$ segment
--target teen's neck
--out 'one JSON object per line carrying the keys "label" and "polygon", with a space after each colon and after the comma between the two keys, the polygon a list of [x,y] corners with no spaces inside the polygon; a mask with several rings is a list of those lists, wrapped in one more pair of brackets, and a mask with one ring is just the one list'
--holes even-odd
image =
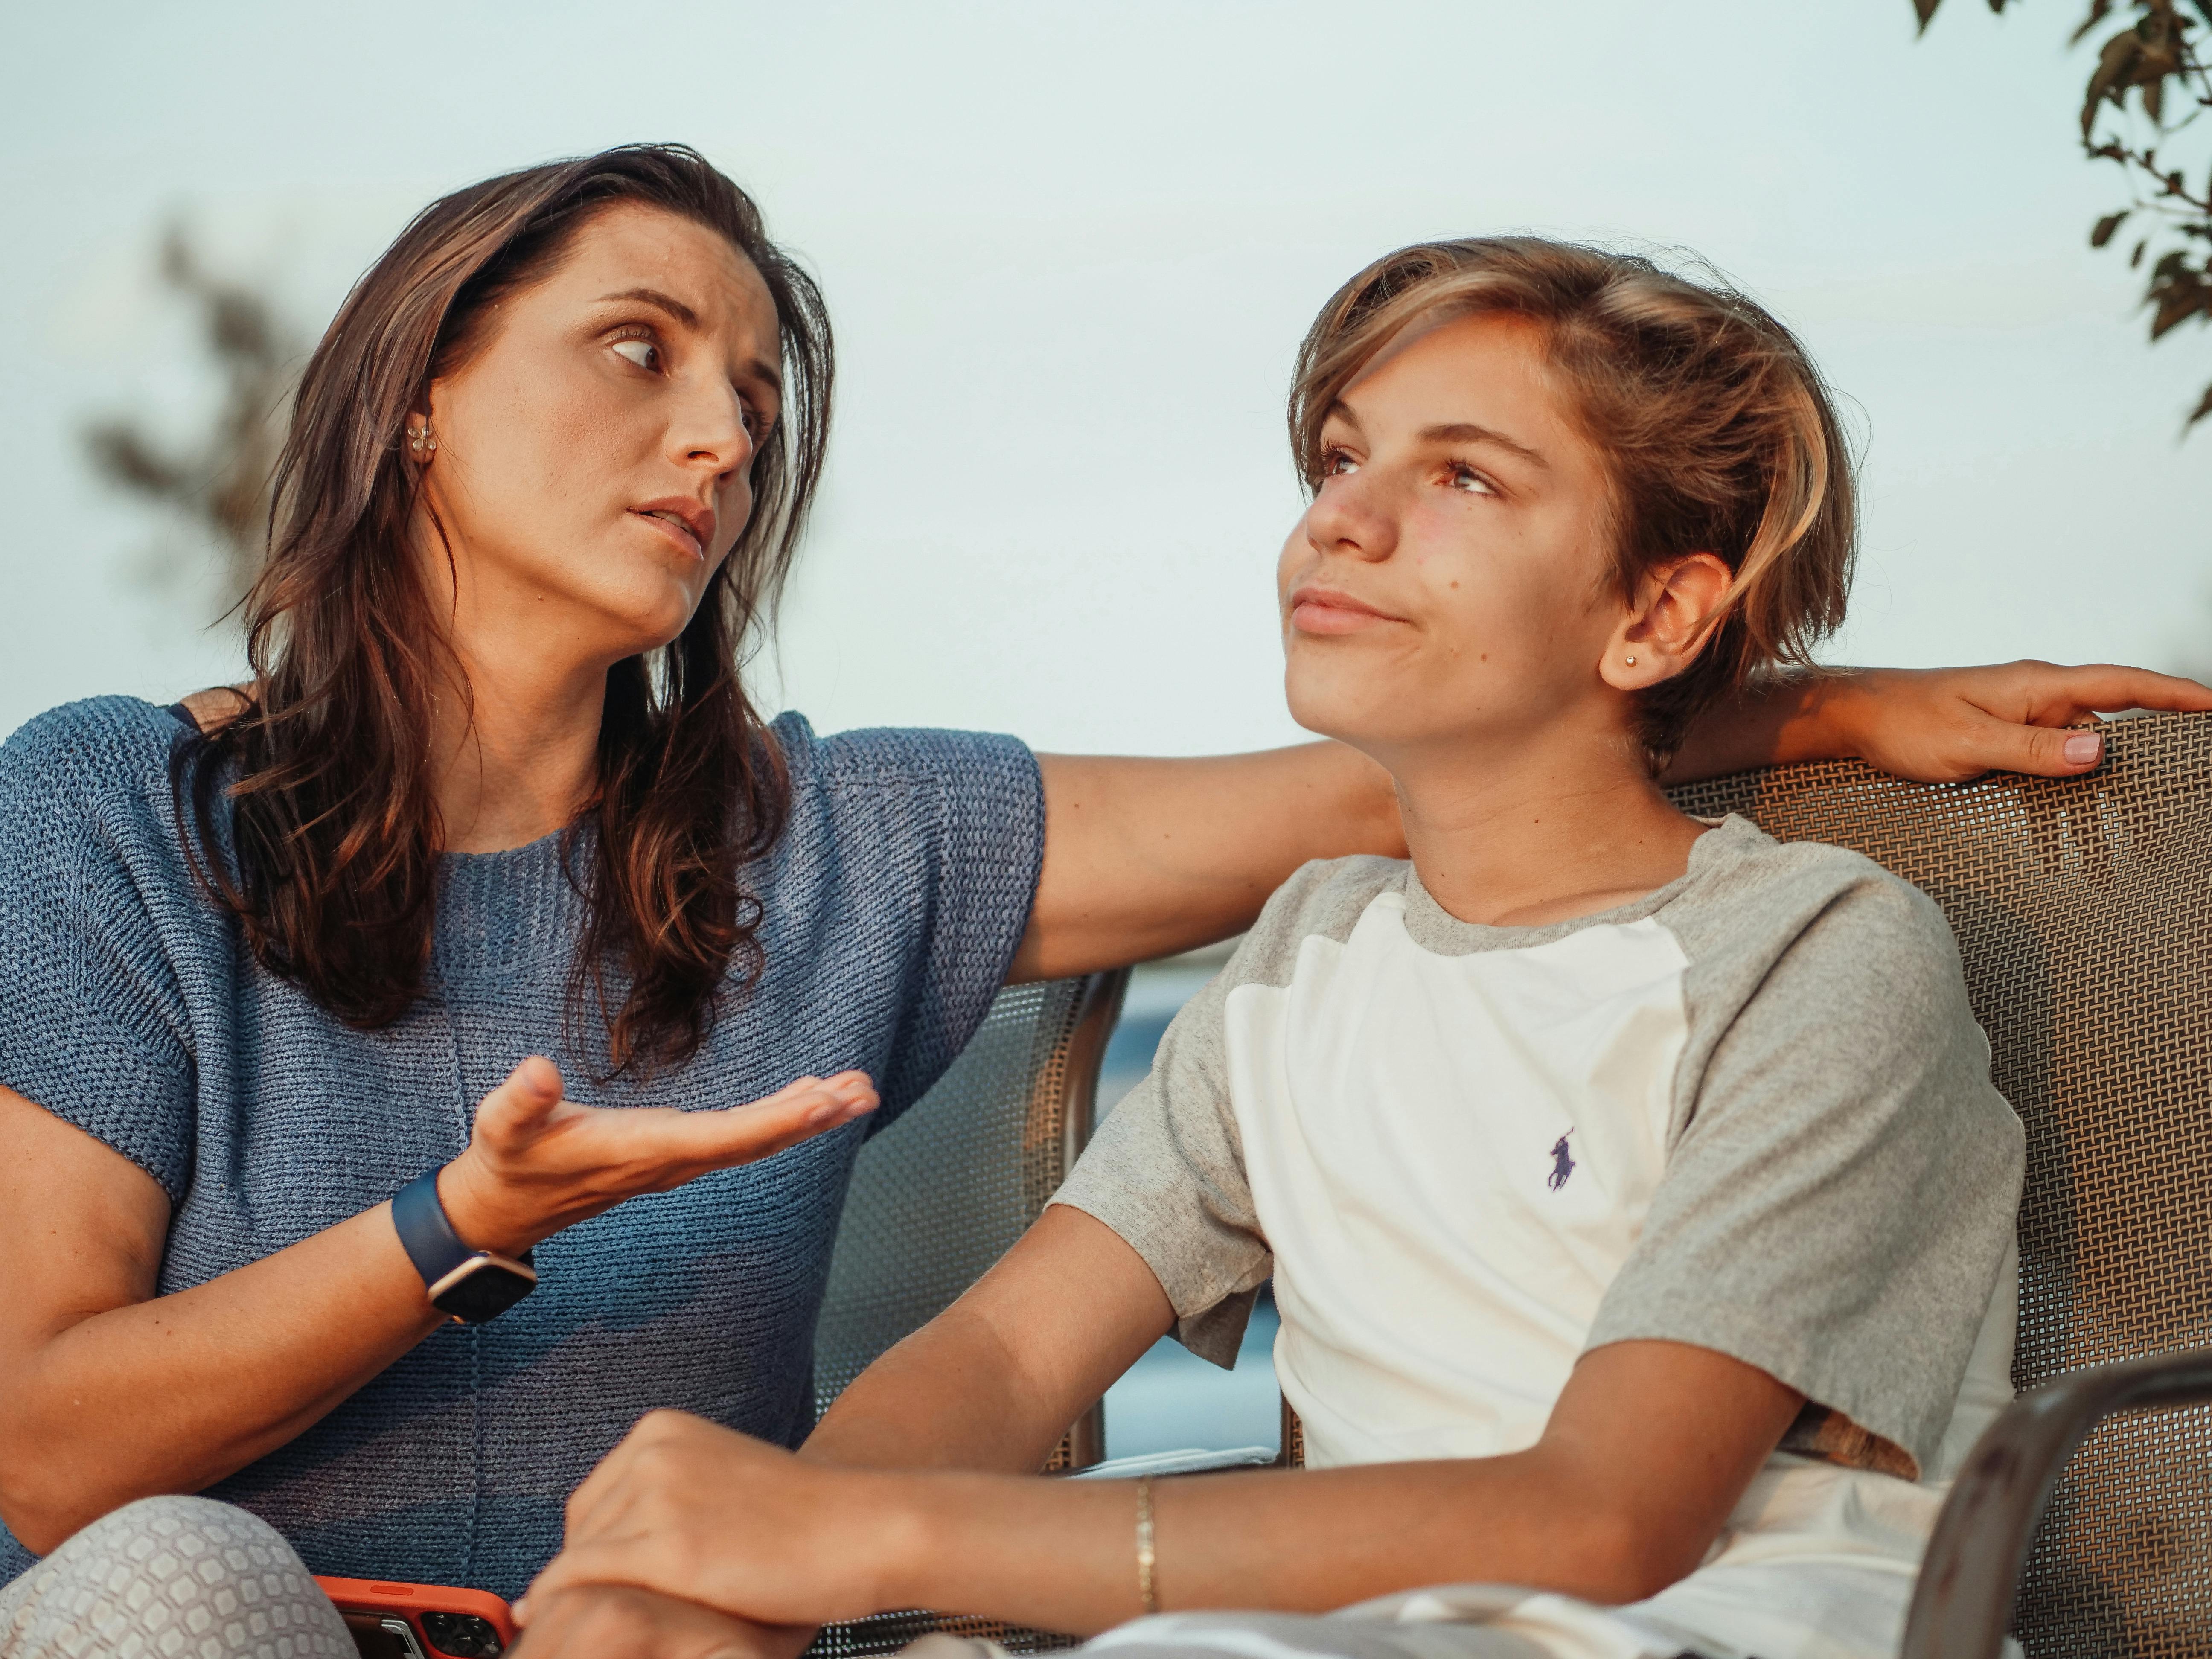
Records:
{"label": "teen's neck", "polygon": [[1536,927],[1601,912],[1638,899],[1684,874],[1692,844],[1706,827],[1674,809],[1635,759],[1614,742],[1578,754],[1544,743],[1530,756],[1455,750],[1448,758],[1395,762],[1392,768],[1410,854],[1423,886],[1443,909],[1462,921],[1500,927]]}

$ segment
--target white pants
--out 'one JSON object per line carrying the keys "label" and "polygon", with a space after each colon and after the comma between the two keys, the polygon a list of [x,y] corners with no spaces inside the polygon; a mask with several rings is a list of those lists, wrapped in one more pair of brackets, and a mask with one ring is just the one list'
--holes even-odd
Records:
{"label": "white pants", "polygon": [[260,1518],[230,1505],[195,1497],[160,1497],[132,1503],[85,1528],[15,1580],[0,1588],[0,1659],[355,1659],[358,1650],[336,1610],[285,1540]]}

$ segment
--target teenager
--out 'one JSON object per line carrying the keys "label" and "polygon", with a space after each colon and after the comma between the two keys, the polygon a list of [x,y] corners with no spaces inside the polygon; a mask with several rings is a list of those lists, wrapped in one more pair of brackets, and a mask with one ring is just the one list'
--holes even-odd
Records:
{"label": "teenager", "polygon": [[[817,738],[796,715],[767,723],[750,702],[738,657],[787,569],[824,453],[833,356],[821,301],[738,189],[688,150],[645,146],[507,174],[432,204],[350,294],[306,370],[281,468],[270,555],[248,606],[255,678],[172,709],[100,698],[33,720],[0,750],[0,1582],[101,1516],[122,1511],[87,1559],[149,1559],[113,1528],[155,1523],[225,1560],[246,1518],[201,1502],[131,1518],[134,1499],[204,1492],[264,1519],[318,1572],[519,1590],[558,1547],[562,1500],[644,1410],[666,1404],[782,1444],[808,1431],[810,1338],[846,1181],[861,1135],[917,1099],[967,1040],[1002,981],[1072,973],[1194,945],[1248,926],[1267,893],[1310,856],[1403,848],[1387,779],[1340,744],[1195,762],[1035,757],[1012,738],[910,731]],[[1736,699],[1698,728],[1695,766],[1851,752],[1918,775],[2094,765],[2094,738],[2057,730],[2086,709],[2203,695],[2154,675],[2024,666],[1807,682]],[[0,1593],[0,1617],[35,1620],[30,1587]],[[37,1607],[69,1607],[63,1550]],[[429,1295],[455,1261],[471,1282]]]}
{"label": "teenager", "polygon": [[[677,1413],[648,1417],[571,1499],[566,1547],[529,1596],[529,1659],[584,1651],[701,1653],[775,1644],[716,1614],[781,1627],[919,1604],[1107,1636],[1096,1647],[1173,1653],[1891,1655],[1945,1481],[2009,1391],[2021,1126],[1994,1089],[1948,930],[1929,899],[1857,854],[1684,817],[1656,781],[1693,718],[1764,668],[1801,660],[1843,617],[1855,536],[1851,469],[1824,385],[1790,332],[1741,294],[1631,257],[1516,237],[1418,246],[1364,270],[1331,301],[1304,344],[1290,414],[1297,462],[1314,495],[1278,570],[1292,714],[1385,766],[1395,784],[1411,856],[1310,864],[1274,896],[1224,970],[1171,1024],[1150,1079],[1114,1111],[1040,1223],[968,1296],[859,1379],[798,1456]],[[1304,1426],[1308,1468],[1132,1484],[1023,1480],[1075,1415],[1164,1332],[1228,1364],[1257,1290],[1272,1278],[1282,1319],[1276,1370]]]}

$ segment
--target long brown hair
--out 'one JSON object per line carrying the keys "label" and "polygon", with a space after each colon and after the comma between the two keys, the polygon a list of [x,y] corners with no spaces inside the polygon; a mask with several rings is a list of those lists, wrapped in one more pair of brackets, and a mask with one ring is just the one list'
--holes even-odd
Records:
{"label": "long brown hair", "polygon": [[1632,599],[1644,574],[1701,550],[1722,558],[1734,577],[1695,661],[1639,698],[1638,734],[1654,773],[1663,769],[1696,714],[1766,665],[1811,665],[1811,649],[1843,621],[1856,548],[1852,459],[1824,380],[1795,336],[1761,306],[1714,276],[1699,282],[1644,257],[1526,235],[1415,244],[1378,259],[1340,289],[1313,324],[1299,351],[1288,410],[1293,457],[1308,489],[1318,490],[1324,472],[1320,432],[1340,392],[1388,343],[1416,320],[1486,313],[1516,314],[1538,325],[1613,485],[1611,575]]}
{"label": "long brown hair", "polygon": [[[259,961],[349,1025],[373,1030],[397,1020],[421,994],[430,955],[442,830],[433,787],[429,714],[434,686],[451,683],[437,612],[405,553],[418,478],[402,454],[407,415],[427,407],[429,384],[472,350],[495,303],[548,272],[592,216],[618,201],[661,207],[719,232],[760,271],[779,315],[785,384],[782,412],[751,464],[755,511],[678,638],[609,672],[593,794],[563,842],[563,858],[589,903],[569,1008],[593,1004],[605,1024],[609,1071],[684,1062],[705,1038],[726,984],[746,984],[760,969],[759,902],[739,890],[738,867],[772,848],[787,813],[787,782],[775,746],[739,680],[739,654],[774,607],[823,461],[833,371],[831,331],[816,285],[768,239],[752,200],[689,148],[642,144],[512,173],[452,193],[420,213],[347,297],[306,369],[276,475],[268,560],[244,603],[254,682],[246,709],[178,754],[173,780],[191,804],[194,866]],[[230,857],[223,856],[218,797],[228,805]]]}

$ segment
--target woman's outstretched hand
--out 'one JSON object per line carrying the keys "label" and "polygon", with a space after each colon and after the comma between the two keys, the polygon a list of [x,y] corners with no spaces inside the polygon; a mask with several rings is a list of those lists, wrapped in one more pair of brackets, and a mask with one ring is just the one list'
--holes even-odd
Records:
{"label": "woman's outstretched hand", "polygon": [[592,1108],[566,1100],[558,1069],[534,1055],[524,1060],[478,1107],[471,1145],[440,1176],[439,1195],[457,1234],[470,1246],[511,1255],[635,1195],[672,1189],[708,1171],[755,1162],[873,1110],[879,1097],[866,1074],[855,1071],[799,1079],[760,1101],[720,1110],[690,1112],[667,1108]]}

